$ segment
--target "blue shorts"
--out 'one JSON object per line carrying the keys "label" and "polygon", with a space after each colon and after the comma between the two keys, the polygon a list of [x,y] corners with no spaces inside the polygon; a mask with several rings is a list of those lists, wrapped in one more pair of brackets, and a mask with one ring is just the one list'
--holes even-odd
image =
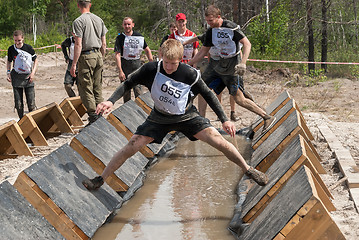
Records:
{"label": "blue shorts", "polygon": [[[216,78],[208,84],[208,87],[214,91],[217,95],[221,94],[221,93],[224,89],[226,86],[226,85],[222,80],[221,78]],[[238,77],[237,84],[231,85],[232,91],[232,92],[235,91],[235,93],[237,89],[242,90],[240,91],[244,92],[243,78],[239,76]],[[230,88],[227,87],[229,90],[231,92]],[[235,94],[230,94],[233,95]]]}

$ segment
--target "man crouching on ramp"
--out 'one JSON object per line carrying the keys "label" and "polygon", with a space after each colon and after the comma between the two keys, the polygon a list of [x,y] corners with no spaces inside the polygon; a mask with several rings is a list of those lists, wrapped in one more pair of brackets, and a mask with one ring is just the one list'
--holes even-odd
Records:
{"label": "man crouching on ramp", "polygon": [[120,167],[125,161],[136,153],[144,146],[150,143],[161,143],[168,132],[175,131],[181,132],[191,140],[202,140],[220,151],[230,160],[239,166],[246,175],[262,186],[268,183],[268,177],[263,173],[249,166],[235,147],[229,142],[211,125],[209,120],[201,116],[193,104],[194,97],[199,93],[204,98],[216,114],[222,123],[223,129],[234,138],[236,130],[234,125],[226,116],[220,103],[217,98],[200,77],[200,73],[194,68],[186,64],[181,63],[183,52],[183,46],[180,41],[169,39],[163,43],[160,49],[163,59],[158,62],[150,62],[145,64],[140,68],[131,74],[125,82],[119,86],[108,100],[101,103],[97,106],[96,114],[106,114],[110,112],[115,102],[121,98],[125,92],[138,84],[144,85],[150,90],[152,99],[154,100],[154,107],[150,114],[144,123],[138,127],[135,133],[124,147],[114,154],[110,162],[103,171],[102,175],[91,179],[87,179],[82,182],[85,187],[89,190],[95,190],[102,186],[105,180]]}

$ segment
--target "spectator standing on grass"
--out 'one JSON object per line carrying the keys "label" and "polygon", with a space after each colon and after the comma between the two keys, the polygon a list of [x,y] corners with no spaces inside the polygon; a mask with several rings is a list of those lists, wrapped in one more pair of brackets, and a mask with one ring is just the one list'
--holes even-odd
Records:
{"label": "spectator standing on grass", "polygon": [[[76,82],[77,85],[77,77],[75,77],[71,76],[70,71],[72,65],[74,54],[75,39],[72,35],[71,37],[65,39],[61,44],[61,48],[64,55],[65,61],[68,64],[64,79],[64,87],[69,97],[75,97],[76,95],[73,89],[72,88]],[[76,75],[78,74],[77,72]]]}
{"label": "spectator standing on grass", "polygon": [[[178,13],[176,16],[176,22],[177,30],[172,33],[169,37],[169,39],[174,39],[178,40],[182,43],[192,38],[196,37],[196,34],[191,31],[186,27],[187,23],[186,15],[182,13]],[[186,63],[196,55],[198,51],[199,43],[198,41],[193,42],[195,43],[185,45],[184,48],[184,52],[182,60],[183,63]]]}
{"label": "spectator standing on grass", "polygon": [[[193,65],[204,57],[211,49],[211,57],[208,66],[203,74],[203,78],[207,85],[209,85],[213,81],[220,78],[228,89],[237,104],[249,110],[263,118],[264,124],[262,131],[265,132],[275,123],[275,117],[269,115],[261,108],[249,98],[245,97],[244,92],[244,88],[242,90],[239,75],[243,76],[246,69],[246,63],[251,49],[251,45],[248,39],[240,29],[238,25],[231,21],[222,19],[220,10],[211,4],[205,11],[205,18],[207,23],[210,27],[206,32],[203,46],[200,51],[188,64]],[[199,97],[199,110],[201,114],[205,113],[206,103]],[[242,58],[240,55],[240,44],[242,44]]]}
{"label": "spectator standing on grass", "polygon": [[103,101],[102,92],[102,83],[103,61],[106,50],[106,36],[107,30],[102,19],[94,14],[90,12],[91,4],[91,0],[78,0],[77,4],[78,8],[81,13],[81,16],[74,20],[72,27],[73,34],[75,39],[74,56],[70,72],[73,77],[76,77],[76,66],[78,69],[78,89],[82,102],[87,109],[88,119],[89,120],[88,125],[97,120],[99,116],[95,113],[97,104]]}
{"label": "spectator standing on grass", "polygon": [[[149,62],[153,61],[153,57],[151,51],[146,42],[143,36],[139,33],[133,30],[135,24],[132,18],[128,17],[124,17],[122,26],[124,31],[117,36],[114,49],[115,53],[116,62],[119,73],[119,78],[121,82],[124,82],[128,76],[130,74],[136,70],[141,66],[141,61],[140,59],[142,51],[144,50]],[[141,94],[142,94],[141,88],[139,85],[133,87],[135,98]],[[131,90],[128,90],[124,96],[124,102],[130,101],[131,97]]]}
{"label": "spectator standing on grass", "polygon": [[[24,43],[24,33],[20,30],[16,30],[13,34],[14,44],[8,48],[7,71],[7,80],[12,84],[14,96],[15,105],[18,115],[21,120],[24,114],[24,107],[23,96],[25,92],[28,109],[29,112],[33,111],[36,107],[35,102],[35,98],[34,77],[37,69],[38,63],[37,57],[33,48],[29,45]],[[11,71],[11,65],[13,62],[13,68]]]}

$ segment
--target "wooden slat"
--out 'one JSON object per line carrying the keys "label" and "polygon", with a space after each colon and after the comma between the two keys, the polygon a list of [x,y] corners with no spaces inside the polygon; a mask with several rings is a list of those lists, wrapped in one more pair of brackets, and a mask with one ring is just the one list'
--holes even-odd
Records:
{"label": "wooden slat", "polygon": [[34,145],[37,146],[48,146],[46,139],[40,130],[34,119],[30,116],[26,115],[19,121],[19,125],[21,129],[23,132],[23,137],[25,140],[29,137]]}
{"label": "wooden slat", "polygon": [[[273,116],[288,102],[291,98],[288,92],[286,91],[285,91],[279,95],[266,109],[266,111],[269,115]],[[257,118],[252,125],[252,128],[254,132],[256,132],[262,127],[264,123],[262,118]],[[278,104],[277,101],[280,101]]]}
{"label": "wooden slat", "polygon": [[52,119],[54,123],[57,127],[62,133],[74,133],[69,124],[66,120],[63,114],[63,112],[57,104],[56,105],[50,112],[49,115]]}
{"label": "wooden slat", "polygon": [[271,202],[267,205],[263,211],[237,238],[241,240],[264,239],[326,239],[324,237],[328,236],[327,231],[331,232],[334,238],[328,239],[344,239],[342,234],[332,219],[324,202],[320,197],[320,188],[315,184],[316,179],[311,172],[306,166],[302,166],[286,183]]}
{"label": "wooden slat", "polygon": [[[291,231],[286,235],[286,239],[290,240],[291,239],[295,240],[300,239],[317,239],[321,236],[329,229],[333,229],[332,226],[336,224],[334,222],[331,218],[329,213],[319,200],[311,209]],[[340,231],[335,234],[340,238],[335,239],[345,239]]]}
{"label": "wooden slat", "polygon": [[[75,138],[74,137],[70,143],[70,146],[77,152],[81,155],[81,156],[92,168],[98,175],[101,175],[104,170],[106,166],[97,158],[85,147],[82,145],[80,141]],[[128,190],[129,186],[128,186],[120,179],[113,173],[106,179],[106,183],[113,189],[117,192],[126,191]]]}
{"label": "wooden slat", "polygon": [[313,187],[313,195],[314,195],[321,201],[328,211],[336,211],[336,209],[334,205],[331,201],[330,198],[334,198],[333,197],[326,186],[320,177],[321,176],[316,176],[312,170],[308,167],[308,170],[306,167],[307,176],[308,174],[308,179]]}
{"label": "wooden slat", "polygon": [[[75,126],[80,126],[84,125],[84,124],[81,118],[84,114],[87,111],[81,111],[80,106],[83,106],[80,97],[74,97],[70,98],[67,98],[62,101],[59,106],[62,110],[64,114],[65,119],[69,122],[70,125]],[[77,109],[80,109],[80,112],[77,111]]]}
{"label": "wooden slat", "polygon": [[271,153],[257,165],[256,169],[257,169],[263,172],[266,172],[268,169],[273,163],[280,155],[283,151],[289,142],[297,135],[302,133],[302,129],[299,128],[301,127],[297,127],[274,149]]}
{"label": "wooden slat", "polygon": [[[107,117],[107,121],[112,125],[123,135],[129,140],[133,135],[133,134],[122,122],[118,120],[118,118],[111,113]],[[145,157],[149,158],[153,158],[155,155],[155,153],[146,145],[140,149],[140,151]]]}
{"label": "wooden slat", "polygon": [[252,142],[252,148],[254,149],[258,148],[259,145],[267,139],[269,135],[273,132],[289,117],[292,112],[296,111],[295,105],[295,101],[291,98],[287,103],[278,110],[273,116],[275,116],[276,120],[273,126],[264,134],[262,134],[263,128],[262,126],[258,131],[255,132]]}
{"label": "wooden slat", "polygon": [[63,235],[67,239],[72,240],[76,240],[89,239],[84,233],[80,234],[77,232],[73,231],[74,224],[58,206],[43,192],[41,190],[24,172],[21,172],[18,177],[14,184],[16,188],[47,220],[50,224],[54,226],[57,231]]}
{"label": "wooden slat", "polygon": [[1,152],[0,153],[1,154],[5,156],[12,152],[15,150],[16,154],[19,155],[33,156],[33,155],[30,149],[26,143],[22,135],[23,133],[16,121],[12,120],[3,126],[1,126],[1,130],[0,133],[6,136],[7,137],[2,138],[0,143],[3,147]]}
{"label": "wooden slat", "polygon": [[151,114],[150,113],[152,110],[143,100],[138,97],[135,99],[135,101],[147,114]]}
{"label": "wooden slat", "polygon": [[275,185],[272,186],[262,198],[243,218],[243,222],[252,222],[264,209],[268,204],[276,195],[286,183],[295,173],[300,167],[304,165],[310,169],[307,173],[311,180],[310,180],[316,195],[322,200],[324,205],[327,207],[328,211],[335,211],[336,209],[329,199],[333,197],[323,181],[319,175],[316,169],[306,156],[302,155],[282,177],[277,181]]}

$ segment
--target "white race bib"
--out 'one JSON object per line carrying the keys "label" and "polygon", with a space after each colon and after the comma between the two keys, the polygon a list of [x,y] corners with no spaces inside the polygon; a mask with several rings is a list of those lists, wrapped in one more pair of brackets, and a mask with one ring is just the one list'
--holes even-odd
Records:
{"label": "white race bib", "polygon": [[230,58],[236,56],[239,52],[236,51],[236,45],[234,41],[233,42],[234,32],[235,29],[223,28],[213,28],[212,31],[212,38],[213,44],[216,49],[217,52],[218,50],[218,55],[223,58]]}
{"label": "white race bib", "polygon": [[16,48],[15,44],[14,46],[15,50],[19,53],[18,54],[15,59],[14,64],[14,68],[17,73],[23,74],[27,74],[31,73],[32,69],[33,62],[32,59],[32,55],[29,53],[20,49]]}
{"label": "white race bib", "polygon": [[142,36],[127,36],[125,35],[123,56],[126,60],[135,60],[140,59],[141,52],[143,51],[144,43],[144,37]]}
{"label": "white race bib", "polygon": [[[192,43],[184,46],[184,49],[183,60],[188,60],[192,59],[194,49],[193,47],[193,43]],[[182,43],[188,40],[193,38],[194,36],[194,34],[191,35],[193,36],[181,36],[174,33],[175,38],[178,40]]]}
{"label": "white race bib", "polygon": [[160,65],[161,61],[158,64],[158,68],[151,90],[151,95],[154,102],[155,108],[162,112],[169,114],[176,115],[180,115],[185,113],[186,108],[191,88],[199,79],[199,73],[195,81],[192,85],[190,85],[176,81],[170,78],[159,72]]}

